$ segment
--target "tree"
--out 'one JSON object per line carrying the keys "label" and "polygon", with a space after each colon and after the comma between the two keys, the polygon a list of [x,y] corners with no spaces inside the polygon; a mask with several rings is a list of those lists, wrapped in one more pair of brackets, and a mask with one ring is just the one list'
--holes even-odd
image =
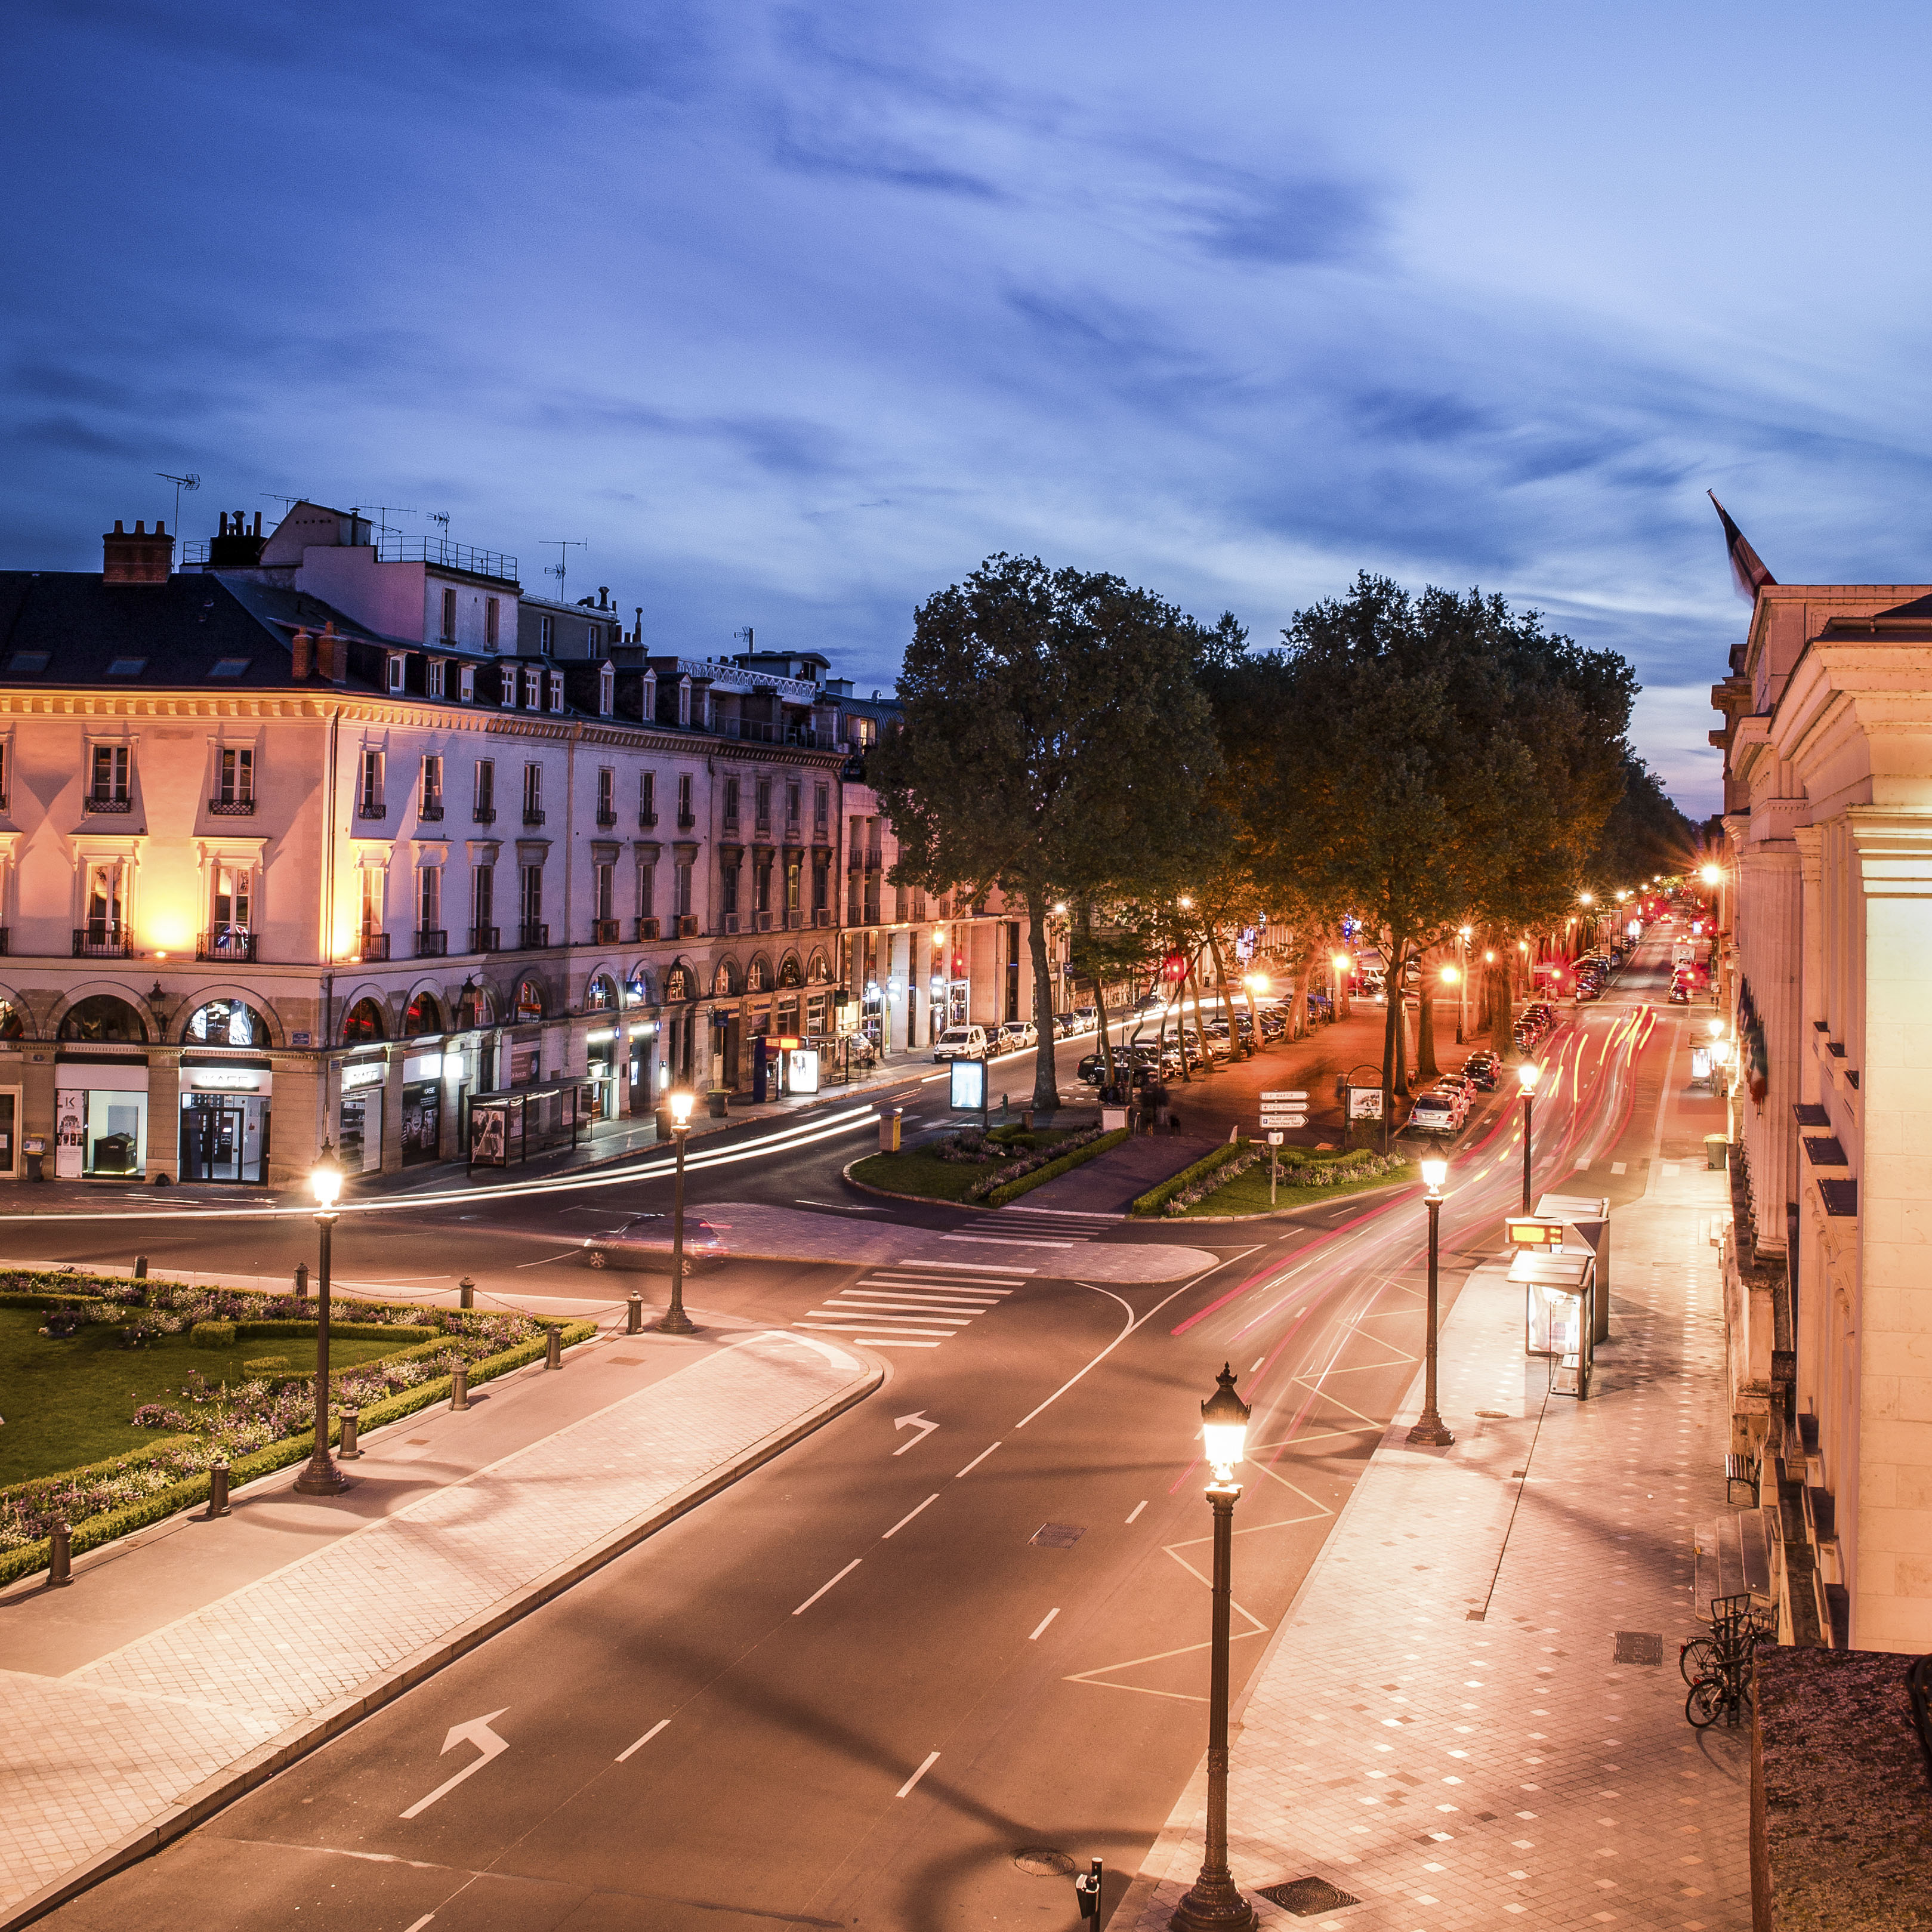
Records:
{"label": "tree", "polygon": [[1193,675],[1200,656],[1221,638],[1157,597],[1118,578],[1000,554],[919,608],[899,682],[903,721],[872,752],[868,773],[899,842],[893,881],[934,890],[995,884],[1027,906],[1038,1033],[1034,1106],[1049,1110],[1058,1103],[1046,922],[1057,898],[1104,901],[1144,868],[1157,870],[1192,832],[1204,782],[1217,759],[1206,704]]}
{"label": "tree", "polygon": [[1627,751],[1623,762],[1624,788],[1597,839],[1590,869],[1604,888],[1638,888],[1654,874],[1679,872],[1690,863],[1700,842],[1700,831],[1664,792],[1660,777],[1633,752]]}

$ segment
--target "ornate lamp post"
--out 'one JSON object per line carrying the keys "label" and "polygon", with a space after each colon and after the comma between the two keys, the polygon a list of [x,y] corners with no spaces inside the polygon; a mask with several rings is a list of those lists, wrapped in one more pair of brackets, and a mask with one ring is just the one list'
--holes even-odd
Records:
{"label": "ornate lamp post", "polygon": [[695,1328],[683,1308],[682,1283],[685,1270],[684,1235],[686,1152],[695,1095],[688,1090],[674,1090],[667,1096],[676,1154],[673,1223],[673,1244],[670,1297],[668,1309],[656,1325],[658,1332],[679,1334],[695,1334]]}
{"label": "ornate lamp post", "polygon": [[1522,1212],[1526,1215],[1532,1212],[1532,1141],[1533,1101],[1540,1074],[1540,1066],[1533,1060],[1526,1060],[1516,1069],[1522,1096],[1523,1160]]}
{"label": "ornate lamp post", "polygon": [[1169,1921],[1171,1932],[1251,1932],[1256,1922],[1253,1908],[1233,1882],[1227,1857],[1227,1786],[1228,1768],[1229,1659],[1232,1514],[1242,1490],[1233,1479],[1233,1468],[1242,1460],[1251,1408],[1238,1396],[1231,1369],[1224,1364],[1215,1392],[1202,1406],[1202,1438],[1213,1477],[1205,1491],[1214,1516],[1208,1795],[1204,1861],[1198,1877]]}
{"label": "ornate lamp post", "polygon": [[1422,1414],[1406,1438],[1412,1446],[1448,1446],[1454,1442],[1454,1434],[1443,1424],[1437,1406],[1439,1220],[1448,1162],[1441,1157],[1423,1160],[1419,1165],[1429,1191],[1425,1196],[1429,1228],[1426,1289],[1425,1401]]}
{"label": "ornate lamp post", "polygon": [[332,1228],[338,1218],[334,1208],[344,1181],[344,1172],[330,1143],[326,1139],[311,1174],[310,1185],[318,1205],[314,1217],[320,1238],[314,1436],[311,1456],[293,1486],[298,1492],[307,1495],[335,1495],[345,1491],[350,1484],[332,1460],[329,1447],[329,1329]]}

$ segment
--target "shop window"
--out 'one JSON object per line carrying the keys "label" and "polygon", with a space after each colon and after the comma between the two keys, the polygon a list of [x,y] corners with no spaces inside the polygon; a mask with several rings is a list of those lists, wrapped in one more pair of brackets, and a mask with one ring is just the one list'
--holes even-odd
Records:
{"label": "shop window", "polygon": [[814,951],[811,956],[807,970],[807,982],[815,985],[829,982],[830,977],[829,960],[824,951]]}
{"label": "shop window", "polygon": [[494,1024],[494,1001],[488,988],[471,984],[464,988],[459,1003],[458,1016],[459,1028],[471,1031],[488,1027]]}
{"label": "shop window", "polygon": [[540,1019],[544,1015],[544,1000],[541,987],[534,980],[525,979],[519,982],[516,992],[515,1017],[519,1024]]}
{"label": "shop window", "polygon": [[183,1030],[182,1038],[185,1043],[235,1048],[266,1048],[270,1043],[270,1032],[265,1017],[259,1012],[241,1000],[215,1000],[202,1006],[192,1014]]}
{"label": "shop window", "polygon": [[440,1004],[432,994],[424,992],[418,993],[410,1000],[405,1010],[403,1031],[406,1038],[441,1034],[444,1030],[443,1018]]}
{"label": "shop window", "polygon": [[727,960],[718,962],[714,976],[714,995],[718,997],[734,997],[742,990],[739,970],[734,962]]}
{"label": "shop window", "polygon": [[796,988],[803,982],[796,954],[788,954],[781,964],[778,983],[781,988]]}
{"label": "shop window", "polygon": [[687,1004],[697,998],[696,980],[690,968],[683,962],[673,964],[666,974],[664,981],[664,1000],[669,1004]]}
{"label": "shop window", "polygon": [[585,1011],[601,1011],[615,1009],[618,1004],[617,989],[613,980],[608,975],[599,974],[592,977],[586,986],[584,1002]]}
{"label": "shop window", "polygon": [[113,996],[100,994],[78,1001],[62,1018],[58,1037],[64,1042],[146,1044],[148,1034],[140,1015],[130,1004]]}
{"label": "shop window", "polygon": [[[17,1040],[24,1036],[26,1030],[22,1015],[10,1002],[0,999],[0,1040]],[[0,1162],[0,1169],[4,1169],[4,1162]]]}
{"label": "shop window", "polygon": [[386,1034],[386,1018],[380,1005],[373,998],[365,998],[356,1003],[344,1017],[342,1042],[350,1045],[385,1039]]}
{"label": "shop window", "polygon": [[768,970],[766,963],[762,957],[757,957],[751,962],[746,976],[746,991],[750,993],[760,993],[766,989]]}

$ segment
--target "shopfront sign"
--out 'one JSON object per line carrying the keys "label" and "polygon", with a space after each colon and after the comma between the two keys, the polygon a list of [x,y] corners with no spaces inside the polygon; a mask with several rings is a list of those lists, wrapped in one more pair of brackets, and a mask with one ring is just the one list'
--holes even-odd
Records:
{"label": "shopfront sign", "polygon": [[193,1090],[202,1091],[266,1092],[270,1090],[273,1076],[265,1070],[250,1068],[195,1066],[184,1069]]}
{"label": "shopfront sign", "polygon": [[341,1088],[344,1092],[353,1091],[369,1086],[380,1084],[386,1080],[387,1071],[386,1063],[382,1060],[345,1064],[341,1072]]}
{"label": "shopfront sign", "polygon": [[441,1078],[443,1072],[445,1056],[440,1052],[430,1052],[406,1057],[404,1061],[403,1077],[406,1084]]}

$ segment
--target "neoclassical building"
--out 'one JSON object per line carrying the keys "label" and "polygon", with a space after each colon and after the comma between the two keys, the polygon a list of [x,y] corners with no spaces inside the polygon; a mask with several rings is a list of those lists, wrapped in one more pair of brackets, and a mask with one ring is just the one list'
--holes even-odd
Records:
{"label": "neoclassical building", "polygon": [[[759,1035],[832,1040],[862,1028],[871,964],[891,950],[877,817],[850,812],[881,706],[856,705],[822,657],[688,658],[647,651],[603,594],[578,605],[523,597],[514,558],[436,540],[381,538],[359,515],[302,502],[268,535],[236,516],[175,569],[172,536],[137,526],[105,537],[102,572],[0,574],[0,1179],[20,1176],[24,1148],[42,1142],[49,1174],[105,1180],[284,1180],[304,1173],[326,1137],[362,1172],[467,1158],[472,1108],[511,1095],[518,1122],[568,1108],[594,1123],[644,1111],[672,1080],[748,1095],[758,1088]],[[993,966],[946,992],[978,1018],[1004,1013],[1010,992]],[[955,950],[977,958],[1000,921],[995,907],[962,909]],[[930,1032],[874,1028],[880,1052],[907,1052]]]}

